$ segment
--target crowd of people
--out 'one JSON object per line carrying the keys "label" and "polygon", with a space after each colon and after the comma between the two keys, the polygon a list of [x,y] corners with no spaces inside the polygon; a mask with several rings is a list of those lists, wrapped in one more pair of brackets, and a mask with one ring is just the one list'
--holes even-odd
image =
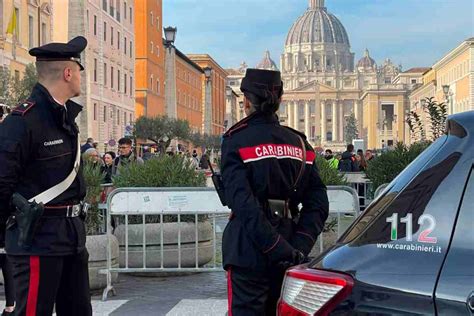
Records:
{"label": "crowd of people", "polygon": [[[133,143],[131,139],[123,137],[118,142],[118,154],[112,151],[108,151],[101,155],[98,149],[98,143],[94,142],[93,138],[88,138],[85,144],[81,145],[81,153],[84,161],[88,161],[98,166],[104,174],[104,178],[103,183],[112,183],[112,177],[119,174],[121,169],[133,163],[143,164],[149,160],[158,157],[148,149],[145,149],[141,157],[136,154],[133,149]],[[188,152],[178,152],[178,155],[185,155],[191,165],[195,167],[196,170],[200,169],[205,170],[209,169],[209,156],[205,151],[200,157],[196,149],[192,153]],[[171,156],[175,153],[171,151],[166,153]]]}
{"label": "crowd of people", "polygon": [[354,154],[354,145],[350,144],[346,147],[346,151],[341,154],[334,154],[329,148],[325,152],[325,158],[331,168],[338,170],[342,172],[362,172],[367,171],[368,163],[375,158],[372,150],[368,150],[364,153],[362,149],[357,150],[357,154]]}

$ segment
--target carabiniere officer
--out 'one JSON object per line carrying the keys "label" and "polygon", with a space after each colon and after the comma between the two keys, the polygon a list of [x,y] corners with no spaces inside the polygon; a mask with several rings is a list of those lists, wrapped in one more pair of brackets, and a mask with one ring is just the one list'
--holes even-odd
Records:
{"label": "carabiniere officer", "polygon": [[[85,37],[77,37],[66,43],[52,43],[29,50],[31,55],[36,57],[36,66],[39,79],[28,99],[16,107],[0,126],[0,220],[6,227],[6,252],[13,265],[17,304],[16,315],[52,315],[55,303],[57,315],[78,316],[92,315],[89,289],[88,266],[88,253],[85,247],[86,236],[84,222],[84,198],[87,191],[77,157],[79,128],[74,121],[83,107],[69,99],[79,96],[81,91],[81,71],[85,69],[81,64],[80,55],[87,45]],[[29,200],[49,190],[45,206]],[[12,205],[12,195],[25,202],[19,207],[17,202]]]}
{"label": "carabiniere officer", "polygon": [[223,234],[223,255],[224,267],[228,273],[229,315],[275,315],[285,270],[292,265],[303,263],[310,252],[327,219],[329,206],[326,188],[321,179],[315,164],[315,152],[302,133],[281,125],[276,114],[280,105],[283,89],[280,72],[248,68],[240,89],[244,94],[244,109],[248,116],[229,129],[224,136],[222,147],[222,173],[225,201],[233,212]]}

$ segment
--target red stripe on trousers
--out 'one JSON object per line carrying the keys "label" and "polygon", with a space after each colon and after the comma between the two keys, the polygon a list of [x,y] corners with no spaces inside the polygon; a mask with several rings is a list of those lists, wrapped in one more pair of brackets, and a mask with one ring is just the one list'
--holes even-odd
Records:
{"label": "red stripe on trousers", "polygon": [[27,303],[26,312],[26,316],[35,316],[36,312],[38,297],[39,284],[40,274],[40,261],[38,256],[30,256],[30,271],[29,286]]}
{"label": "red stripe on trousers", "polygon": [[228,316],[232,316],[232,285],[231,272],[231,268],[230,266],[227,272],[227,276],[228,298]]}

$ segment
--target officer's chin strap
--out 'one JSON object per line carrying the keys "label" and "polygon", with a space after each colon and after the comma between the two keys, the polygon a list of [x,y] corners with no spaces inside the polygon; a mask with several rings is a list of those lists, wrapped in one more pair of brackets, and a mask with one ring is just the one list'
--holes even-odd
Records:
{"label": "officer's chin strap", "polygon": [[53,200],[67,190],[71,186],[75,179],[79,170],[80,164],[80,157],[81,153],[80,150],[80,146],[79,133],[77,139],[77,148],[76,157],[75,161],[74,166],[71,172],[63,181],[49,189],[30,199],[29,202],[43,203],[44,205]]}

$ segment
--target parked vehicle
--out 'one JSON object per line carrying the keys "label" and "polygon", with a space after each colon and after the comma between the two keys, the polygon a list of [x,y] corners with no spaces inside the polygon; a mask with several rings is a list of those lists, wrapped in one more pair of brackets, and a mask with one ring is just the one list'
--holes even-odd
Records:
{"label": "parked vehicle", "polygon": [[403,171],[348,229],[333,247],[307,265],[299,266],[287,271],[279,305],[278,315],[471,315],[474,311],[474,111],[450,116],[447,126],[447,135],[440,138]]}

